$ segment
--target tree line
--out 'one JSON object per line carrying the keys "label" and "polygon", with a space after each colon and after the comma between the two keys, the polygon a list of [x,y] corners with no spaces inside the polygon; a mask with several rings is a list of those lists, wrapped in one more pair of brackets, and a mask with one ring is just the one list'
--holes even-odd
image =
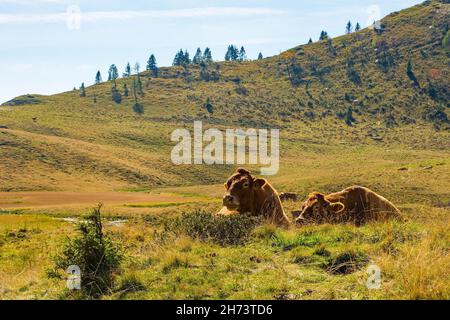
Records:
{"label": "tree line", "polygon": [[[202,51],[199,47],[191,60],[189,51],[181,49],[177,52],[173,60],[172,66],[186,66],[191,64],[200,65],[214,62],[211,49],[207,47]],[[225,61],[248,61],[246,51],[243,46],[239,49],[234,45],[229,45],[225,57]],[[149,71],[153,77],[157,77],[159,71],[155,55],[152,53],[147,62],[146,71]],[[114,81],[120,77],[120,74],[118,68],[114,63],[109,67],[107,81]],[[121,78],[127,78],[131,76],[133,72],[138,73],[139,65],[137,62],[133,69],[128,61]],[[103,82],[103,78],[100,70],[96,72],[95,80],[95,84],[99,84]],[[264,58],[261,52],[258,55],[257,59],[260,60]]]}
{"label": "tree line", "polygon": [[[172,65],[175,66],[186,66],[190,64],[201,65],[201,64],[213,62],[212,52],[210,48],[207,46],[203,52],[199,47],[191,60],[189,51],[180,49],[175,56]],[[243,45],[240,49],[234,45],[229,45],[224,58],[225,61],[246,61],[248,60],[245,48]],[[153,77],[158,77],[158,68],[155,55],[151,54],[147,62],[146,70],[150,72]],[[119,72],[116,65],[112,64],[108,71],[108,81],[114,81],[119,78]],[[359,22],[353,27],[352,21],[348,21],[345,28],[346,35],[353,32],[357,32],[361,30],[361,26]],[[128,62],[122,75],[123,78],[131,77],[132,72],[132,67]],[[319,36],[319,41],[328,40],[329,38],[328,31],[322,30]],[[95,85],[103,82],[102,76],[100,71],[98,71],[95,77]],[[80,88],[80,95],[85,96],[84,82]],[[133,70],[137,73],[139,68],[138,63],[136,63]],[[264,58],[261,52],[258,55],[257,59],[260,60]],[[313,43],[312,38],[309,38],[308,44]]]}
{"label": "tree line", "polygon": [[[199,65],[202,70],[201,74],[206,75],[201,78],[212,79],[215,77],[205,71],[208,64],[214,62],[211,49],[207,47],[203,50],[198,47],[195,54],[191,60],[188,50],[180,49],[175,55],[172,65],[177,66]],[[130,78],[134,72],[137,76],[132,82],[131,92],[135,102],[133,108],[136,113],[143,113],[143,108],[138,101],[138,97],[144,95],[142,87],[142,82],[140,76],[140,65],[137,61],[133,68],[128,61],[122,74],[122,78]],[[120,76],[118,67],[113,63],[108,70],[108,82],[112,81],[111,96],[113,101],[120,104],[122,100],[122,94],[117,87],[117,80]],[[228,46],[227,50],[224,57],[224,61],[234,61],[243,62],[249,60],[244,46],[240,48],[233,44]],[[159,71],[155,55],[151,53],[146,65],[146,69],[152,77],[158,77]],[[354,28],[351,21],[348,21],[345,28],[346,35],[362,29],[358,21]],[[95,76],[95,84],[99,84],[103,82],[103,78],[100,70],[98,70]],[[319,41],[329,40],[328,33],[324,30],[320,32]],[[79,89],[80,97],[86,97],[86,91],[85,84],[82,83]],[[124,83],[123,94],[127,98],[130,94],[130,88]],[[261,61],[265,56],[260,52],[256,58]],[[312,37],[307,44],[313,43]],[[94,102],[96,101],[96,97],[94,97]]]}

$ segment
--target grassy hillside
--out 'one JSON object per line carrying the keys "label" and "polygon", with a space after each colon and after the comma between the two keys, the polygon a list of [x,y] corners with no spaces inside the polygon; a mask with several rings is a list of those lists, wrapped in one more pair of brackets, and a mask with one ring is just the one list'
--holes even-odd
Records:
{"label": "grassy hillside", "polygon": [[[282,129],[282,173],[293,159],[300,160],[299,165],[307,165],[308,150],[320,144],[331,152],[336,144],[345,149],[349,145],[359,144],[384,149],[391,145],[400,145],[404,148],[424,148],[428,150],[449,150],[448,132],[449,60],[441,43],[446,33],[450,6],[440,1],[432,1],[391,15],[382,20],[383,32],[366,29],[334,39],[297,47],[277,56],[258,61],[212,63],[203,72],[199,66],[161,68],[158,78],[151,77],[147,72],[141,74],[144,91],[138,102],[144,106],[144,115],[133,113],[134,98],[124,96],[121,105],[111,100],[111,81],[86,88],[87,97],[82,98],[77,91],[50,96],[26,96],[15,99],[0,108],[0,126],[5,126],[11,130],[0,129],[0,156],[8,161],[0,162],[1,191],[119,189],[221,182],[232,168],[226,167],[177,167],[172,165],[169,158],[171,148],[170,135],[173,129],[183,127],[192,128],[194,120],[202,119],[207,127],[276,127]],[[124,84],[131,88],[134,77],[117,80],[117,87],[122,94]],[[416,85],[407,74],[407,61],[411,62]],[[208,98],[212,102],[212,114],[203,106]],[[212,77],[214,81],[205,81],[205,73]],[[299,149],[303,156],[298,159]]]}

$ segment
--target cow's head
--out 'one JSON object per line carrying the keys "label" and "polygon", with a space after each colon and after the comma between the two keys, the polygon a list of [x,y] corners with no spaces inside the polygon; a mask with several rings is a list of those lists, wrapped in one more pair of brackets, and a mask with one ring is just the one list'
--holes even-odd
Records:
{"label": "cow's head", "polygon": [[330,217],[331,217],[336,213],[341,213],[345,208],[344,204],[340,202],[333,203],[325,199],[325,195],[318,193],[312,193],[309,197],[303,204],[300,210],[300,213],[296,220],[296,223],[303,224],[314,223],[318,223],[326,221]]}
{"label": "cow's head", "polygon": [[248,170],[240,168],[229,178],[225,184],[226,192],[223,198],[223,205],[230,210],[241,212],[252,212],[254,207],[255,191],[259,190],[268,182],[264,179],[258,179],[252,176]]}

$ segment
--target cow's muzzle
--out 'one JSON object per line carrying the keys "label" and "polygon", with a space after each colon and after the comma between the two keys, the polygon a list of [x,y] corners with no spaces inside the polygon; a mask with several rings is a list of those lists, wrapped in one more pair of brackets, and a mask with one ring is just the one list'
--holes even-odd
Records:
{"label": "cow's muzzle", "polygon": [[223,197],[223,205],[229,209],[232,210],[232,209],[236,209],[239,207],[239,203],[234,196],[228,194]]}

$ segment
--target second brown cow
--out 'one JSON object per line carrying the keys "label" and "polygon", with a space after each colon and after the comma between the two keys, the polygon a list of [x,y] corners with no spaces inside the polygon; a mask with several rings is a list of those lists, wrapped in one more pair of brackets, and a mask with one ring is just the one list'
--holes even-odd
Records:
{"label": "second brown cow", "polygon": [[400,218],[400,211],[388,200],[367,188],[358,186],[354,186],[336,193],[326,195],[316,192],[311,194],[307,200],[303,204],[296,220],[298,224],[317,223],[353,223],[358,226],[370,221],[375,221],[385,220],[391,218]]}

